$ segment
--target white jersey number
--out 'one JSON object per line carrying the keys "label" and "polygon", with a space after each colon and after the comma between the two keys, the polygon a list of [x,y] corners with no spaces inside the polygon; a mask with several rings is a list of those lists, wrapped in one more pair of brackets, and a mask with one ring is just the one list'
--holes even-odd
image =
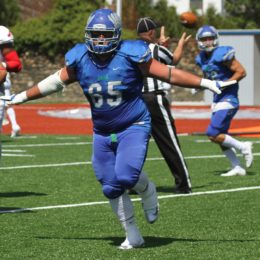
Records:
{"label": "white jersey number", "polygon": [[116,90],[114,90],[114,87],[122,84],[121,81],[112,81],[108,83],[107,89],[108,97],[104,97],[102,94],[98,94],[102,92],[102,87],[99,83],[95,83],[89,86],[88,92],[90,95],[93,103],[96,108],[100,108],[104,103],[108,103],[107,104],[112,107],[120,104],[122,100],[122,94],[120,91]]}

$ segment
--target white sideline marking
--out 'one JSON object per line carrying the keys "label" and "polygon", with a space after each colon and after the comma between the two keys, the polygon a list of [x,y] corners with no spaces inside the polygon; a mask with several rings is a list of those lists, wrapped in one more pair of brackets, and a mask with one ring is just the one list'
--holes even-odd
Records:
{"label": "white sideline marking", "polygon": [[[55,206],[33,207],[35,208],[25,208],[10,210],[0,210],[0,214],[9,213],[16,213],[28,211],[35,211],[52,209],[65,208],[79,207],[86,206],[100,205],[110,203],[107,201],[99,201],[95,202],[89,202],[77,204],[53,205]],[[176,194],[168,195],[158,196],[158,199],[164,199],[178,197],[189,197],[193,196],[206,195],[222,193],[227,193],[243,191],[254,190],[260,189],[260,186],[253,186],[251,187],[244,187],[231,189],[223,190],[217,190],[201,192],[196,192],[189,194]],[[135,201],[139,201],[142,199],[138,198],[133,198],[130,200]]]}
{"label": "white sideline marking", "polygon": [[[34,165],[30,165],[14,166],[0,167],[0,170],[10,170],[19,169],[38,168],[57,167],[71,166],[78,165],[89,165],[93,163],[91,161],[87,161],[85,162],[78,162],[64,163],[52,164]],[[188,156],[184,158],[186,159],[210,159],[226,157],[223,155],[206,155],[204,156]],[[153,158],[147,158],[146,161],[153,161],[164,160],[164,158],[160,157],[155,157]],[[260,153],[253,153],[254,156],[259,156],[260,154]],[[242,155],[237,155],[240,156]]]}

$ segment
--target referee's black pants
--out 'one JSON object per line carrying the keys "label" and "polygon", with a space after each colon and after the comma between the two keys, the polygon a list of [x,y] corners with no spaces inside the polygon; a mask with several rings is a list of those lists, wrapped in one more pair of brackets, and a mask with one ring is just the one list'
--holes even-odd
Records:
{"label": "referee's black pants", "polygon": [[169,101],[166,97],[164,91],[156,92],[143,93],[143,98],[146,103],[148,108],[151,115],[152,123],[152,135],[171,172],[175,180],[176,188],[175,186],[175,192],[186,193],[191,191],[191,186],[190,179],[186,163],[182,154],[182,153],[178,137],[177,137],[175,125],[174,120],[171,114]]}

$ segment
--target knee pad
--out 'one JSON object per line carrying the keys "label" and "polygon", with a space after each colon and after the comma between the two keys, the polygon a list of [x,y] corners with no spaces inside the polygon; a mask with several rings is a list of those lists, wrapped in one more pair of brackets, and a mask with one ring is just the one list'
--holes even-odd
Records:
{"label": "knee pad", "polygon": [[114,199],[118,197],[123,194],[125,190],[123,188],[115,187],[108,185],[103,185],[102,190],[103,190],[103,194],[109,199]]}

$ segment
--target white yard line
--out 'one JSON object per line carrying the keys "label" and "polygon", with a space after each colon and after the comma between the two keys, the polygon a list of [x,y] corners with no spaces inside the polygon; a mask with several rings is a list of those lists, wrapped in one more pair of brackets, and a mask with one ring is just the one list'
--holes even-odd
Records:
{"label": "white yard line", "polygon": [[58,146],[62,146],[79,145],[87,145],[91,144],[92,146],[92,142],[72,142],[68,143],[56,143],[40,144],[32,144],[16,145],[2,145],[3,150],[5,148],[9,148],[13,147],[11,148],[24,147],[43,147]]}
{"label": "white yard line", "polygon": [[5,157],[35,157],[35,155],[25,154],[17,154],[13,153],[7,154],[9,153],[3,153],[2,156]]}
{"label": "white yard line", "polygon": [[[35,211],[52,209],[67,208],[77,207],[90,206],[100,205],[104,204],[108,204],[108,201],[97,201],[95,202],[90,202],[75,204],[55,205],[51,206],[47,206],[30,208],[24,208],[9,210],[0,210],[0,214],[9,213],[16,213],[30,211]],[[260,189],[260,186],[254,186],[250,187],[244,187],[231,189],[223,190],[217,190],[201,192],[194,192],[190,194],[177,194],[158,196],[159,200],[165,199],[179,197],[191,197],[196,196],[207,195],[223,193],[228,193],[246,191],[252,190],[256,190]],[[135,201],[139,201],[142,199],[138,198],[133,198],[130,200]]]}
{"label": "white yard line", "polygon": [[[12,170],[19,169],[38,168],[57,167],[73,166],[82,165],[88,165],[93,163],[90,161],[84,161],[82,162],[78,162],[64,163],[48,164],[34,165],[30,165],[12,166],[0,167],[0,170]],[[206,155],[204,156],[189,156],[185,157],[186,160],[193,159],[210,159],[226,157],[223,155]],[[148,158],[145,160],[149,161],[153,161],[164,160],[164,158],[160,157],[156,157],[152,158]],[[253,153],[254,156],[259,156],[260,154],[260,153]]]}

